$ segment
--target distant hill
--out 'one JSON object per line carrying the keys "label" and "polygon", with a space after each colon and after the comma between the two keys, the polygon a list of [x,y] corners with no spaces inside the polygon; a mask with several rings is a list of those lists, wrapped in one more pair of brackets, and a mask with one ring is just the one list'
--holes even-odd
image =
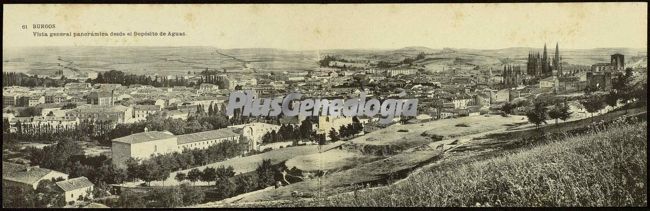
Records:
{"label": "distant hill", "polygon": [[[83,72],[98,72],[112,70],[118,70],[138,74],[179,75],[210,69],[240,70],[246,67],[253,68],[260,71],[304,71],[318,67],[317,60],[326,55],[336,55],[355,61],[377,61],[399,62],[407,58],[414,58],[421,53],[426,53],[426,58],[415,62],[431,70],[441,70],[448,65],[459,64],[481,65],[524,64],[529,52],[541,52],[542,48],[532,48],[522,47],[498,49],[457,49],[453,48],[435,49],[419,46],[410,46],[397,49],[340,49],[297,51],[267,48],[220,49],[215,47],[36,47],[12,49],[3,49],[3,71],[24,72],[33,74],[46,75],[53,74],[60,69],[72,69]],[[626,63],[638,66],[647,66],[647,49],[615,48],[575,49],[563,49],[559,46],[563,61],[574,64],[589,65],[602,62],[609,62],[609,55],[616,53],[626,54]],[[554,47],[548,49],[549,56],[553,56]]]}

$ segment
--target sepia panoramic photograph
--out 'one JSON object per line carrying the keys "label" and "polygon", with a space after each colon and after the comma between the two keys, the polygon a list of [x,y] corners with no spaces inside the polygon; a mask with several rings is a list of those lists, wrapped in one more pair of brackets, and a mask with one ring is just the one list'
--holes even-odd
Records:
{"label": "sepia panoramic photograph", "polygon": [[3,4],[2,47],[2,208],[227,208],[322,207],[647,207],[647,3],[481,3],[441,4]]}

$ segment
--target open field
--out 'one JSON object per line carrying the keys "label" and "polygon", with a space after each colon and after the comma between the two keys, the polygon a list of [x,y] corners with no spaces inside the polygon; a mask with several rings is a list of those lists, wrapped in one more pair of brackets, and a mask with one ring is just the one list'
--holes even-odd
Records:
{"label": "open field", "polygon": [[333,149],[326,152],[320,153],[316,153],[307,155],[297,156],[288,160],[285,164],[289,169],[295,167],[304,171],[329,170],[337,169],[354,166],[360,164],[374,160],[379,158],[376,156],[370,156],[362,155],[359,153],[350,152],[345,150]]}
{"label": "open field", "polygon": [[[503,117],[499,115],[491,115],[489,116],[473,116],[440,120],[424,123],[400,125],[392,125],[384,129],[376,131],[360,137],[350,140],[350,142],[354,143],[370,145],[403,145],[414,146],[432,141],[425,137],[421,133],[433,134],[442,136],[446,139],[490,131],[498,129],[502,129],[514,124],[527,122],[526,117],[513,115],[507,117]],[[458,127],[457,124],[465,124],[470,127]],[[367,141],[369,140],[377,140],[375,141]]]}

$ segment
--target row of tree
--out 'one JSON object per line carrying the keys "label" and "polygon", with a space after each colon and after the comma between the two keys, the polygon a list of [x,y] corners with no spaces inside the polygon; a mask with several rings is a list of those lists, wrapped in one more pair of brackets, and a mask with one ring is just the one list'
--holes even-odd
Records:
{"label": "row of tree", "polygon": [[353,136],[359,134],[362,130],[363,132],[363,124],[361,124],[359,120],[355,117],[353,117],[353,122],[350,124],[346,125],[342,125],[339,130],[339,134],[341,138],[345,138]]}
{"label": "row of tree", "polygon": [[273,130],[268,132],[262,136],[262,143],[266,144],[268,143],[272,143],[286,141],[296,141],[300,140],[309,139],[314,133],[312,120],[306,119],[302,121],[301,126],[295,127],[290,124],[282,124],[278,130],[279,131]]}
{"label": "row of tree", "polygon": [[[286,141],[294,141],[293,145],[296,146],[299,140],[310,140],[315,141],[322,145],[325,138],[324,134],[316,134],[316,132],[313,128],[312,120],[308,119],[304,119],[299,127],[295,127],[289,124],[288,125],[282,124],[278,131],[273,130],[267,133],[262,136],[262,143],[272,143]],[[363,126],[355,115],[352,119],[352,123],[347,125],[343,125],[337,130],[332,128],[327,134],[333,142],[340,140],[342,138],[346,138],[357,134],[363,130]]]}
{"label": "row of tree", "polygon": [[546,124],[546,120],[550,118],[555,119],[557,124],[558,119],[566,120],[573,114],[569,110],[569,108],[566,102],[554,105],[553,106],[550,113],[545,103],[540,102],[536,102],[533,107],[534,108],[527,110],[526,114],[528,121],[534,124],[538,127],[543,123]]}
{"label": "row of tree", "polygon": [[168,208],[188,206],[200,203],[204,201],[205,195],[204,191],[199,188],[191,186],[187,184],[182,184],[178,186],[163,188],[158,188],[146,193],[131,191],[123,191],[120,195],[119,200],[114,204],[107,203],[110,207],[129,208],[144,208],[149,207]]}
{"label": "row of tree", "polygon": [[51,87],[61,87],[67,83],[74,82],[78,82],[77,80],[69,79],[62,76],[60,79],[55,78],[45,77],[41,78],[37,76],[30,76],[23,73],[9,72],[3,72],[3,78],[2,76],[3,83],[3,87],[13,86],[36,87],[44,87],[42,86]]}
{"label": "row of tree", "polygon": [[[145,194],[128,191],[123,191],[118,202],[113,206],[124,208],[165,207],[176,207],[194,205],[202,202],[208,199],[212,201],[219,200],[265,188],[274,185],[278,183],[285,184],[301,181],[303,176],[302,171],[295,168],[289,169],[283,164],[273,165],[269,159],[264,159],[258,166],[254,172],[242,174],[235,176],[234,169],[230,166],[220,166],[216,168],[208,167],[202,170],[193,169],[186,173],[177,173],[174,179],[182,183],[180,186],[168,188],[157,188]],[[208,182],[214,185],[207,186],[193,186],[185,181],[193,183],[200,181]]]}
{"label": "row of tree", "polygon": [[264,159],[258,166],[253,174],[250,173],[242,174],[236,176],[233,167],[220,166],[217,168],[207,167],[202,171],[195,168],[186,173],[178,173],[174,178],[180,182],[189,181],[193,183],[198,181],[209,182],[215,182],[212,198],[219,200],[241,194],[265,188],[270,186],[275,185],[279,182],[282,184],[289,184],[295,182],[302,181],[303,176],[302,171],[296,168],[288,169],[283,163],[275,165],[272,164],[270,159]]}
{"label": "row of tree", "polygon": [[208,164],[209,163],[219,162],[227,159],[241,155],[248,149],[248,144],[244,141],[240,142],[232,141],[226,141],[208,147],[205,149],[199,149],[187,150],[182,153],[175,153],[158,155],[146,160],[140,162],[139,160],[132,158],[126,161],[126,167],[127,179],[131,180],[140,179],[148,183],[152,181],[163,181],[167,179],[170,173],[178,170],[187,169]]}
{"label": "row of tree", "polygon": [[[338,131],[334,128],[331,128],[330,132],[329,130],[328,132],[328,137],[329,135],[331,141],[334,142],[338,141],[342,138],[345,138],[350,137],[356,135],[362,131],[363,131],[363,126],[360,122],[356,116],[351,119],[354,121],[350,124],[341,126]],[[319,144],[321,144],[322,145],[323,144],[319,142]]]}
{"label": "row of tree", "polygon": [[129,74],[121,71],[115,70],[109,70],[111,71],[102,72],[98,73],[97,78],[93,79],[88,79],[87,82],[95,84],[97,83],[120,84],[126,86],[137,84],[144,85],[150,85],[156,87],[164,87],[183,86],[192,87],[196,85],[195,83],[185,79],[182,77],[177,77],[174,79],[168,79],[165,77],[156,76],[152,77],[148,75],[143,75]]}

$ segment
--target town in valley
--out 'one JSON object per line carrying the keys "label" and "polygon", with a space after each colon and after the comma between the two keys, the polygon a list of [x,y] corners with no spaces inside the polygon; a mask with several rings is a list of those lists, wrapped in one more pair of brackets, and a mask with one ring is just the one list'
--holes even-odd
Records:
{"label": "town in valley", "polygon": [[[381,166],[382,173],[366,172],[362,175],[348,174],[370,167],[377,161],[397,156],[408,169],[424,164],[444,150],[453,150],[465,145],[479,147],[471,136],[506,130],[520,131],[561,122],[579,121],[627,106],[645,104],[647,57],[645,50],[618,49],[562,50],[560,44],[539,48],[515,48],[495,50],[435,49],[416,47],[382,51],[329,51],[316,53],[265,49],[241,49],[128,47],[82,47],[74,50],[36,51],[28,49],[20,53],[26,57],[3,58],[3,191],[12,191],[2,199],[5,206],[57,207],[175,207],[238,201],[258,202],[271,198],[275,200],[313,197],[348,190],[356,184],[382,184],[386,177],[405,170]],[[333,99],[358,97],[361,92],[379,100],[418,98],[417,116],[393,118],[388,124],[380,123],[379,116],[257,116],[241,115],[241,108],[228,117],[225,111],[230,91],[248,90],[260,98],[272,98],[298,92],[305,98]],[[83,57],[78,53],[97,54],[126,52],[120,63],[110,63],[110,57]],[[602,100],[624,88],[630,93],[624,100]],[[555,113],[531,121],[540,106]],[[306,184],[327,180],[328,193]],[[165,199],[177,195],[166,190],[182,190],[179,201]],[[416,153],[406,153],[424,146],[432,147]],[[50,52],[61,52],[56,58],[49,57]],[[151,66],[137,66],[144,60]],[[210,58],[222,62],[214,66]],[[34,200],[40,194],[48,197]]]}

